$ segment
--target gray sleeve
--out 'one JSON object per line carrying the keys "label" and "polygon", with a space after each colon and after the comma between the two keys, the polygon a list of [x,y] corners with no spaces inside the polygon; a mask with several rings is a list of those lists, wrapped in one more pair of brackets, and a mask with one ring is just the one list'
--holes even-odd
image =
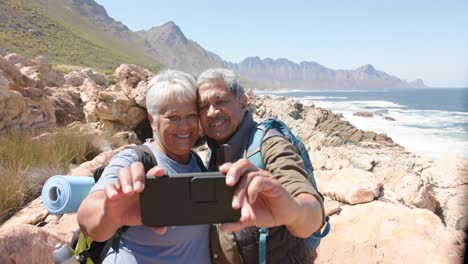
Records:
{"label": "gray sleeve", "polygon": [[109,182],[116,182],[117,180],[119,171],[123,168],[128,167],[133,163],[138,161],[138,155],[134,150],[130,149],[125,149],[114,156],[106,167],[101,176],[99,180],[92,188],[90,192],[93,192],[99,190],[103,190],[106,183]]}

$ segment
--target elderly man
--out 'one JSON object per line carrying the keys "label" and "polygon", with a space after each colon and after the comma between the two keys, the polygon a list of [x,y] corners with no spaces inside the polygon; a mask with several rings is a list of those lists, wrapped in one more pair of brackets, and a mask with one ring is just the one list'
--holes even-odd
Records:
{"label": "elderly man", "polygon": [[[212,261],[216,263],[258,263],[259,259],[259,227],[270,227],[267,240],[266,259],[268,263],[310,263],[311,258],[305,239],[321,228],[324,222],[323,200],[311,185],[301,157],[296,153],[293,145],[283,137],[277,136],[266,139],[260,147],[265,170],[259,169],[245,158],[250,138],[256,128],[256,124],[247,108],[247,98],[236,76],[229,70],[219,68],[205,70],[198,78],[198,106],[200,122],[206,135],[211,152],[209,163],[209,170],[219,170],[226,174],[226,181],[228,185],[241,179],[239,184],[245,184],[247,188],[239,188],[233,201],[233,207],[242,207],[242,216],[239,222],[217,226],[218,232],[212,232],[211,247]],[[222,160],[217,160],[218,152],[222,144],[228,144],[231,151],[230,156],[224,165]]]}

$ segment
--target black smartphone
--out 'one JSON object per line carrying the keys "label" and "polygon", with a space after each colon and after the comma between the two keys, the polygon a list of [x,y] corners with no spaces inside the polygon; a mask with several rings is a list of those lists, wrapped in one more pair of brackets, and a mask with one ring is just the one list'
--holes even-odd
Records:
{"label": "black smartphone", "polygon": [[241,215],[241,211],[232,209],[232,201],[235,187],[230,187],[225,184],[225,175],[218,172],[204,172],[202,173],[193,173],[177,174],[158,177],[147,175],[144,190],[140,195],[140,200],[142,220],[144,225],[153,227],[160,226],[187,225],[233,222],[237,221]]}

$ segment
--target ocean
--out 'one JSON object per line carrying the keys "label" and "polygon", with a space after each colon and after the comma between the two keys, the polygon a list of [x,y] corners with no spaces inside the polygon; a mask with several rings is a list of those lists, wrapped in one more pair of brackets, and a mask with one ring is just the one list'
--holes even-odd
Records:
{"label": "ocean", "polygon": [[[275,97],[283,96],[298,99],[306,104],[312,102],[318,107],[328,109],[335,113],[342,113],[345,119],[360,129],[383,133],[392,138],[394,142],[403,146],[408,150],[417,154],[437,159],[446,156],[460,156],[468,158],[468,88],[428,88],[426,89],[395,89],[373,90],[293,90],[255,91],[256,94],[263,94]],[[373,113],[373,117],[363,117],[352,114],[363,111]]]}

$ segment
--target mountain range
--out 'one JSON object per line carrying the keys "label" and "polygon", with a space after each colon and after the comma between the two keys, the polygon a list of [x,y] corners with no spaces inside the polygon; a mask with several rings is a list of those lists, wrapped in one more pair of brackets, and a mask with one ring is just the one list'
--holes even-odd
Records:
{"label": "mountain range", "polygon": [[5,33],[0,35],[0,53],[15,52],[33,56],[42,55],[57,65],[72,65],[92,67],[103,70],[111,70],[121,63],[135,63],[154,71],[166,68],[180,69],[196,75],[208,67],[225,67],[237,73],[247,87],[269,89],[281,88],[300,89],[366,89],[426,87],[421,79],[409,82],[376,69],[370,64],[351,70],[335,70],[327,68],[315,62],[306,62],[295,63],[287,59],[278,59],[249,57],[238,63],[223,60],[221,56],[206,50],[196,42],[187,38],[178,25],[171,21],[148,30],[132,31],[121,22],[115,20],[108,15],[104,7],[91,0],[37,0],[33,1],[17,0],[0,0],[0,30]]}

